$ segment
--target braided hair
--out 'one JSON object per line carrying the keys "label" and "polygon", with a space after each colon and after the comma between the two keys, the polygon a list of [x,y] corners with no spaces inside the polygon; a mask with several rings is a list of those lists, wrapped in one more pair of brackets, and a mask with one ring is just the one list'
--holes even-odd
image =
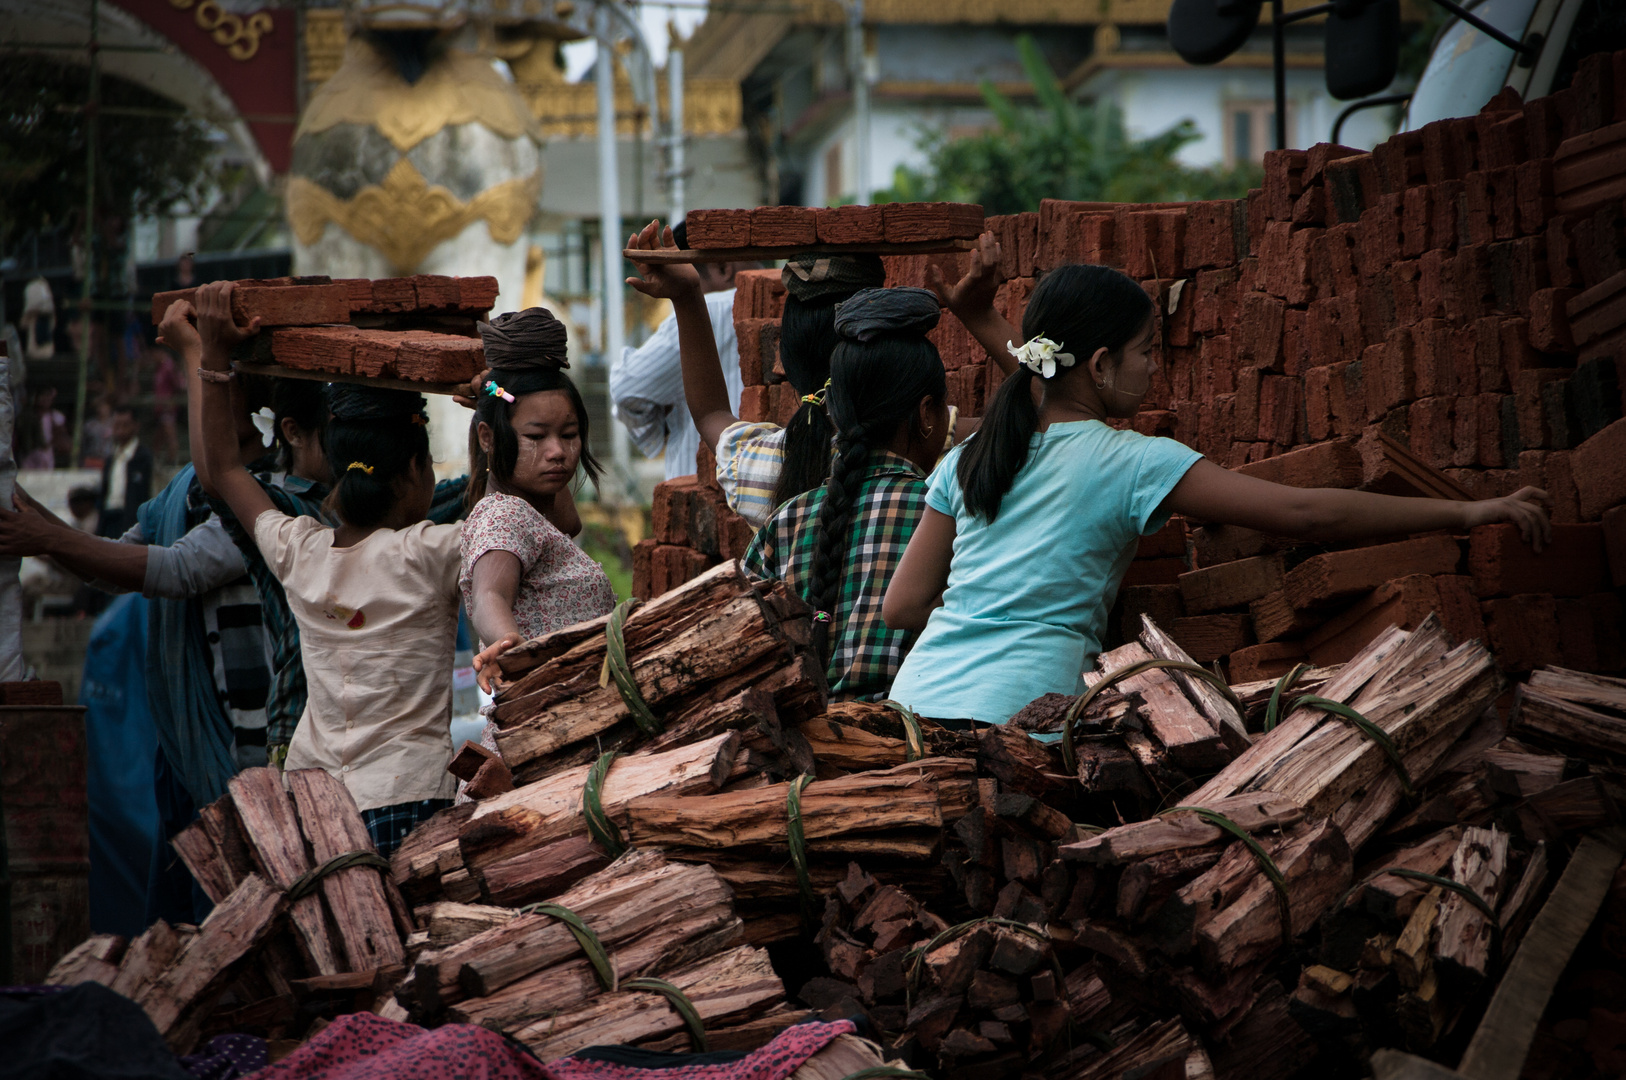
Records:
{"label": "braided hair", "polygon": [[[903,425],[915,423],[920,402],[926,397],[941,403],[947,392],[945,372],[938,350],[924,335],[938,319],[936,295],[919,289],[873,289],[863,291],[841,306],[834,324],[843,334],[831,357],[827,409],[836,429],[836,455],[815,522],[816,538],[806,594],[818,613],[835,616],[851,534],[854,506],[873,452],[891,441]],[[824,664],[830,663],[830,619],[815,620],[815,643]]]}

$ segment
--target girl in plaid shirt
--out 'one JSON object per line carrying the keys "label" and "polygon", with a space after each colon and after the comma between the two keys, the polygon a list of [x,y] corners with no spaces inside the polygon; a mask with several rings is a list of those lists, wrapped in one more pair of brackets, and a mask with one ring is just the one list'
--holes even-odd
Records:
{"label": "girl in plaid shirt", "polygon": [[785,579],[815,610],[816,640],[834,696],[841,698],[883,698],[906,653],[912,634],[888,629],[880,613],[885,589],[925,508],[926,478],[942,452],[949,423],[944,370],[937,349],[924,335],[939,322],[938,299],[931,291],[912,289],[864,289],[835,308],[835,328],[842,338],[832,354],[830,383],[825,405],[836,430],[836,457],[829,478],[819,487],[789,499],[760,530],[744,557],[745,567],[763,577]]}

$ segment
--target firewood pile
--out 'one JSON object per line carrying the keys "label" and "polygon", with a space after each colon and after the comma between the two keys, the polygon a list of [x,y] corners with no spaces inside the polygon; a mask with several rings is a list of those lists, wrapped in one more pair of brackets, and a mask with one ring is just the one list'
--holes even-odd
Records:
{"label": "firewood pile", "polygon": [[950,732],[886,703],[830,703],[807,649],[811,613],[788,593],[725,562],[663,597],[525,644],[506,659],[495,711],[506,761],[476,760],[505,781],[421,824],[381,871],[347,792],[325,772],[248,770],[174,844],[217,907],[200,927],[156,925],[132,942],[97,936],[59,963],[52,981],[99,980],[140,1002],[179,1051],[225,1029],[301,1038],[319,1019],[362,1008],[425,1025],[462,1021],[500,1028],[549,1059],[609,1041],[669,1050],[754,1048],[806,1017],[865,1016],[890,1054],[941,1077],[1114,1077],[1166,1068],[1191,1076],[1288,1077],[1314,1067],[1357,1072],[1378,1049],[1401,1049],[1453,1061],[1541,914],[1579,839],[1617,826],[1626,778],[1626,681],[1548,668],[1512,690],[1480,641],[1456,642],[1437,617],[1382,632],[1347,662],[1234,688],[1209,675],[1148,617],[1134,640],[1100,657],[1086,697],[1041,697],[1006,727]]}

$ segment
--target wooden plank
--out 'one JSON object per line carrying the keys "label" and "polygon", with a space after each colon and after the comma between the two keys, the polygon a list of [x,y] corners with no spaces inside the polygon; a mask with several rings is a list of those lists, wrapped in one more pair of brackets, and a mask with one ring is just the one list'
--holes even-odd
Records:
{"label": "wooden plank", "polygon": [[325,382],[334,382],[408,390],[425,394],[464,395],[468,389],[469,383],[436,383],[292,368],[277,364],[233,360],[234,369],[244,373]]}
{"label": "wooden plank", "polygon": [[779,247],[752,247],[702,250],[666,248],[652,250],[629,248],[623,251],[624,257],[632,261],[656,265],[743,261],[759,261],[788,259],[808,254],[849,255],[859,254],[900,255],[955,253],[969,251],[976,247],[977,240],[948,239],[922,242],[837,245],[816,243],[803,246]]}
{"label": "wooden plank", "polygon": [[1479,1080],[1516,1080],[1521,1075],[1535,1030],[1556,985],[1573,952],[1590,927],[1626,852],[1626,829],[1618,827],[1588,835],[1581,841],[1553,892],[1536,917],[1504,975],[1459,1065],[1461,1075]]}

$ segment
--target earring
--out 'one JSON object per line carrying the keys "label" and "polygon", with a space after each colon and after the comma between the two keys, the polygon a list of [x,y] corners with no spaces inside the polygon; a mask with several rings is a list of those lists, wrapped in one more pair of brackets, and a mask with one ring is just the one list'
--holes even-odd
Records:
{"label": "earring", "polygon": [[1106,388],[1104,382],[1097,382],[1096,386],[1098,390],[1103,390]]}
{"label": "earring", "polygon": [[922,436],[924,438],[930,438],[936,428],[933,426],[927,426],[923,429]]}

